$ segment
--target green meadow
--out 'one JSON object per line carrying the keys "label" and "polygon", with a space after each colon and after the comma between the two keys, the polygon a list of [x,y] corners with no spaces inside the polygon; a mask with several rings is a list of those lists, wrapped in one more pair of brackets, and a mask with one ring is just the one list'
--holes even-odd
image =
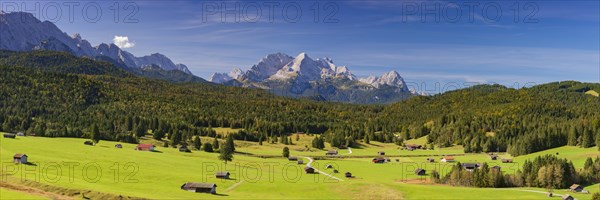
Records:
{"label": "green meadow", "polygon": [[[464,154],[461,147],[408,151],[391,144],[372,142],[350,150],[339,149],[340,157],[328,158],[324,156],[325,150],[307,148],[313,136],[303,135],[297,140],[293,135],[294,145],[288,145],[292,156],[304,156],[316,158],[312,166],[341,180],[334,179],[322,174],[307,174],[303,172],[304,165],[299,165],[280,156],[284,145],[265,142],[261,146],[253,142],[236,141],[236,153],[233,161],[226,164],[217,159],[218,154],[195,151],[183,153],[174,148],[157,145],[156,152],[135,151],[133,144],[102,141],[95,146],[83,145],[84,139],[66,138],[20,137],[13,139],[0,138],[0,158],[2,162],[2,199],[12,199],[53,198],[52,194],[74,197],[74,199],[132,197],[158,199],[279,199],[283,198],[306,199],[548,199],[542,188],[471,188],[432,184],[426,176],[417,176],[413,174],[414,169],[437,170],[443,174],[445,169],[449,170],[452,164],[438,162],[442,155],[455,154],[455,160],[462,162],[487,162],[491,165],[498,165],[508,174],[519,169],[520,162],[538,155],[560,152],[558,156],[572,160],[577,168],[582,167],[586,158],[600,156],[596,148],[561,147],[514,158],[515,163],[502,163],[490,160],[488,154]],[[179,187],[186,182],[198,182],[217,183],[217,195],[183,191]],[[384,164],[374,164],[370,161],[379,151],[385,151],[392,161]],[[26,153],[29,157],[30,165],[12,164],[12,156],[16,153]],[[213,174],[218,171],[228,171],[232,174],[229,180],[216,179]],[[577,199],[590,199],[591,194],[573,194]],[[598,191],[598,184],[585,188],[592,192]],[[427,157],[435,157],[436,163],[425,163]],[[353,178],[344,178],[344,172],[352,172]],[[554,190],[558,194],[571,194],[565,190]],[[212,142],[212,138],[202,138],[202,142]],[[124,148],[115,148],[115,144],[122,144]],[[511,156],[500,153],[501,158]],[[143,142],[162,143],[148,140]],[[301,157],[306,164],[309,160]],[[327,164],[334,167],[328,170]]]}
{"label": "green meadow", "polygon": [[30,199],[28,200],[35,199],[48,199],[48,198],[41,196],[30,194],[23,192],[7,189],[0,187],[0,199]]}

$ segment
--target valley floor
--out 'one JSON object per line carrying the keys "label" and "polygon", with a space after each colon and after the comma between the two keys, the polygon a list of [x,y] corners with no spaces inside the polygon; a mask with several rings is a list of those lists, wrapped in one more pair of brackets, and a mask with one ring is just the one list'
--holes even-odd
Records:
{"label": "valley floor", "polygon": [[[157,143],[157,152],[136,151],[133,144],[122,144],[124,148],[115,148],[116,142],[102,141],[96,146],[83,145],[84,139],[61,138],[21,137],[14,139],[0,138],[0,156],[2,167],[2,181],[0,185],[0,199],[11,199],[115,198],[184,199],[409,199],[549,199],[544,188],[472,188],[431,184],[427,176],[417,176],[413,174],[414,169],[423,168],[429,171],[435,169],[443,174],[453,164],[439,163],[441,155],[455,155],[456,160],[462,162],[488,162],[491,166],[498,165],[508,174],[520,168],[519,163],[538,155],[559,153],[559,157],[570,159],[577,168],[581,168],[586,158],[600,156],[597,148],[562,147],[515,158],[513,163],[504,163],[493,161],[485,154],[463,154],[461,146],[441,149],[406,151],[394,145],[375,142],[357,148],[339,150],[340,158],[326,158],[324,150],[307,149],[305,145],[310,146],[311,136],[302,135],[299,140],[294,140],[295,145],[288,145],[292,156],[297,156],[305,162],[299,165],[280,156],[284,145],[264,143],[262,146],[252,142],[236,141],[236,153],[233,161],[225,164],[217,159],[218,154],[198,151],[183,153],[174,148],[165,148],[156,141],[144,141]],[[217,195],[183,191],[179,187],[186,182],[205,182],[217,184]],[[31,165],[19,165],[12,163],[14,153],[28,154]],[[383,164],[372,164],[371,159],[377,156],[377,151],[385,151],[391,162]],[[591,194],[576,194],[563,189],[552,191],[556,194],[569,194],[580,200],[591,198]],[[315,159],[310,165],[324,173],[304,174],[304,168],[309,159]],[[218,171],[230,171],[231,180],[216,179],[213,174]],[[598,192],[599,185],[585,186],[591,193]],[[436,158],[436,163],[425,163],[427,157]],[[344,178],[344,172],[352,172],[353,178]],[[202,138],[202,142],[212,142],[212,138]],[[500,154],[500,158],[513,158],[509,155]]]}

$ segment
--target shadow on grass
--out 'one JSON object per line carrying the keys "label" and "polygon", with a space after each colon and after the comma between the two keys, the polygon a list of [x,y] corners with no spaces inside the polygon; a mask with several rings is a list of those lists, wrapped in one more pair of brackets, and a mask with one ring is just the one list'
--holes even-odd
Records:
{"label": "shadow on grass", "polygon": [[243,152],[235,151],[234,153],[243,155],[247,155],[252,156],[250,155],[255,155],[255,154],[247,152]]}
{"label": "shadow on grass", "polygon": [[357,149],[361,149],[369,146],[379,147],[383,147],[382,145],[374,144],[359,144],[359,148],[358,146]]}
{"label": "shadow on grass", "polygon": [[37,166],[37,164],[32,162],[26,162],[28,163],[24,163],[24,165],[33,166]]}

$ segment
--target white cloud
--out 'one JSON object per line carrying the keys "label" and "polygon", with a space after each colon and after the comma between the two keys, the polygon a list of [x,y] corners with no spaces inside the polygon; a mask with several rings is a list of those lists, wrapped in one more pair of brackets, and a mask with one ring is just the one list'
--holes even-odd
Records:
{"label": "white cloud", "polygon": [[130,48],[135,46],[135,43],[129,41],[129,40],[128,36],[114,36],[113,41],[114,44],[120,48],[124,49],[125,48]]}

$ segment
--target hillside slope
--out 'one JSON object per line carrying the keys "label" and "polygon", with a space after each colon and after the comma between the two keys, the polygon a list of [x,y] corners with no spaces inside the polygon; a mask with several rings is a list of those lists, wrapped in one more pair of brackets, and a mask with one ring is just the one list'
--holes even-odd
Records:
{"label": "hillside slope", "polygon": [[391,105],[355,105],[279,97],[262,90],[201,83],[175,83],[135,76],[108,63],[81,58],[48,52],[19,53],[17,57],[0,56],[0,128],[4,131],[24,131],[40,135],[58,137],[85,137],[96,125],[104,139],[134,142],[146,130],[159,133],[158,138],[180,132],[185,140],[196,134],[209,134],[207,127],[227,127],[246,130],[236,134],[236,139],[254,141],[271,139],[297,132],[324,134],[324,140],[336,147],[357,145],[357,141],[366,139],[401,145],[403,141],[429,135],[427,143],[442,147],[462,144],[467,152],[507,151],[516,156],[565,145],[575,145],[589,147],[599,143],[600,117],[600,101],[595,97],[584,93],[591,90],[600,90],[600,84],[582,83],[570,81],[550,83],[522,89],[512,89],[497,85],[481,85],[429,97],[419,96]]}
{"label": "hillside slope", "polygon": [[[382,121],[400,125],[387,127],[392,131],[406,132],[414,138],[429,134],[428,141],[445,147],[454,144],[465,144],[466,151],[470,152],[506,150],[515,155],[525,154],[545,149],[569,144],[572,145],[591,146],[600,138],[600,100],[590,95],[585,95],[586,91],[600,88],[600,84],[582,83],[571,81],[544,84],[525,89],[513,89],[497,85],[481,85],[461,90],[453,91],[431,97],[417,97],[385,108],[382,114]],[[496,132],[494,137],[485,136],[487,132]]]}

